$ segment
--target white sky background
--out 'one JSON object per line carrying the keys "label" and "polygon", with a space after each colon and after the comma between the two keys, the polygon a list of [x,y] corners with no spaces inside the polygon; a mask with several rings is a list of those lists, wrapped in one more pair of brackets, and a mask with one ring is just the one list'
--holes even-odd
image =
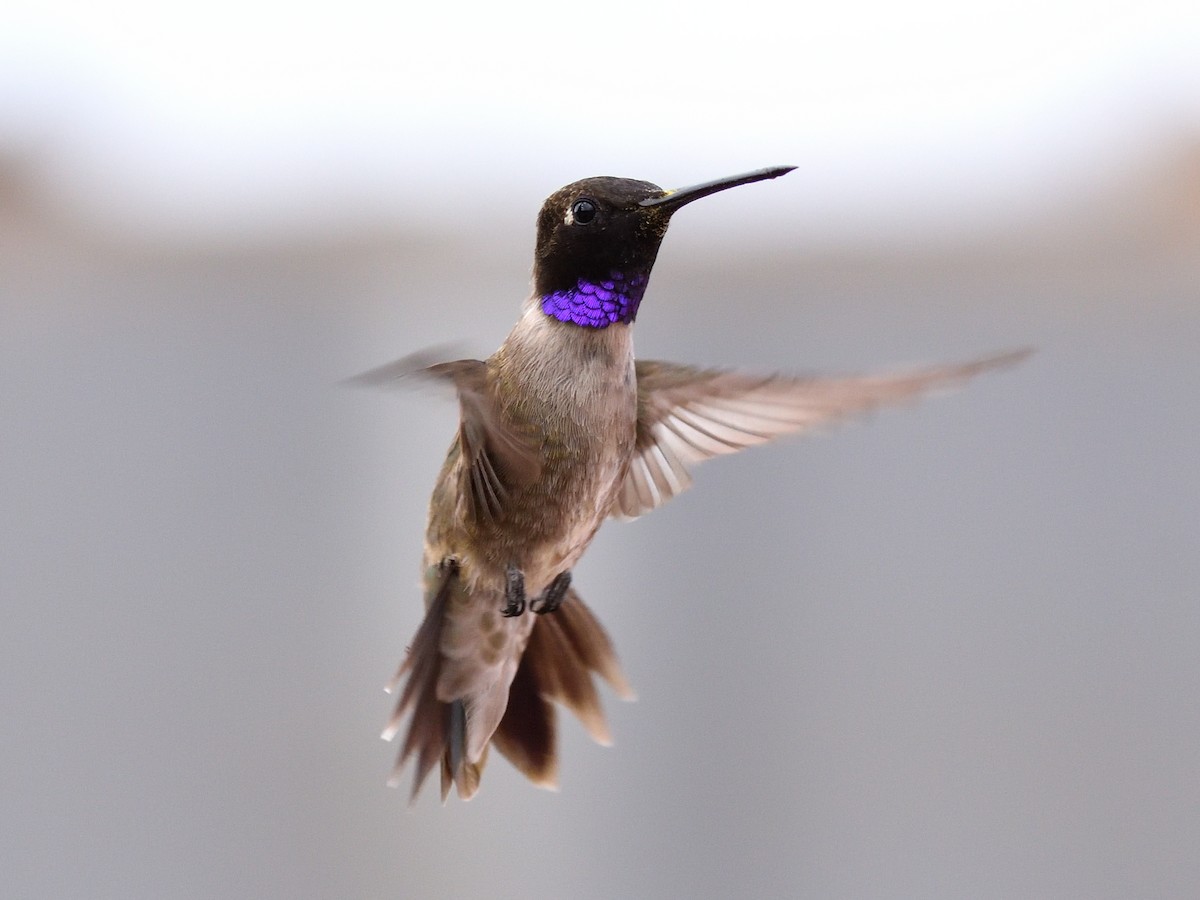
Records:
{"label": "white sky background", "polygon": [[[273,0],[217,0],[187,5],[130,0],[101,3],[34,0],[0,12],[0,143],[36,157],[62,194],[84,200],[95,217],[129,227],[234,232],[292,226],[314,217],[405,219],[416,213],[433,228],[484,223],[491,196],[531,206],[562,183],[592,174],[620,174],[674,186],[770,164],[799,164],[804,215],[825,229],[994,216],[1043,200],[1047,192],[1082,190],[1162,140],[1200,129],[1200,6],[1193,0],[1002,2],[849,2],[815,5],[745,3],[704,10],[654,2],[479,4],[357,2],[315,5]],[[795,221],[797,198],[763,190],[757,199],[766,215],[785,206]]]}

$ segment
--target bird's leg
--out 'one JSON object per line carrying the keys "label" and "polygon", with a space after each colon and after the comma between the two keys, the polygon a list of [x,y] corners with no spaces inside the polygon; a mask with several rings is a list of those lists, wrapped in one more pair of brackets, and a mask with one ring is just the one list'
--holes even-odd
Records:
{"label": "bird's leg", "polygon": [[503,617],[514,617],[523,614],[526,608],[526,600],[524,576],[520,569],[510,563],[506,572],[506,604],[501,610]]}
{"label": "bird's leg", "polygon": [[559,607],[571,583],[571,573],[569,570],[559,573],[539,597],[531,601],[529,605],[530,610],[539,615],[555,612]]}

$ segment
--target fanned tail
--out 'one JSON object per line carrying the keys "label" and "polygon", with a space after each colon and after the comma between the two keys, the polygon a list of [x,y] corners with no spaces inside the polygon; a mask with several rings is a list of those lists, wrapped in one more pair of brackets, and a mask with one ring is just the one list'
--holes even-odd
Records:
{"label": "fanned tail", "polygon": [[[592,674],[599,675],[622,697],[633,698],[607,634],[572,589],[556,612],[541,617],[528,614],[517,619],[500,619],[495,602],[496,618],[491,629],[481,623],[480,606],[464,593],[456,564],[444,564],[421,625],[406,658],[389,686],[390,692],[407,676],[394,713],[382,737],[392,739],[408,716],[410,721],[389,785],[395,786],[407,761],[415,758],[412,800],[440,758],[443,802],[453,784],[462,799],[469,799],[477,792],[490,740],[527,778],[542,787],[555,788],[557,777],[556,720],[553,702],[562,703],[578,716],[590,734],[603,745],[611,742]],[[498,629],[507,629],[507,653],[488,655],[483,649]]]}

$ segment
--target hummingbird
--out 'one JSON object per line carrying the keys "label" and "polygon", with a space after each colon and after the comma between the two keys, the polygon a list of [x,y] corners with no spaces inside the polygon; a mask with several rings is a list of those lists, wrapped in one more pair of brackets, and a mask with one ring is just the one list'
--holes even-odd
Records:
{"label": "hummingbird", "polygon": [[512,331],[490,358],[435,362],[421,353],[370,371],[353,381],[378,386],[413,376],[447,383],[456,390],[461,419],[430,499],[423,561],[424,619],[387,691],[403,687],[383,737],[389,741],[408,723],[389,785],[396,785],[408,760],[414,760],[413,801],[433,768],[440,765],[442,802],[453,786],[463,800],[476,794],[491,745],[535,785],[557,786],[556,703],[572,711],[595,740],[608,745],[610,737],[594,679],[599,678],[625,699],[633,697],[608,636],[572,584],[572,570],[606,519],[640,517],[687,489],[696,463],[927,392],[960,384],[980,373],[1016,362],[1026,350],[964,363],[869,377],[818,377],[752,373],[635,358],[631,332],[671,216],[693,201],[728,189],[785,175],[795,168],[781,165],[669,191],[644,180],[593,176],[562,187],[545,201],[538,215],[531,292]]}

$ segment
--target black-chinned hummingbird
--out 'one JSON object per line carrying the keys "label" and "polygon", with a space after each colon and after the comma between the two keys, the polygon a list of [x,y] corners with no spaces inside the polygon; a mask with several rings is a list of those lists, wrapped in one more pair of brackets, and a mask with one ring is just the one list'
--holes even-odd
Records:
{"label": "black-chinned hummingbird", "polygon": [[392,739],[408,718],[408,727],[390,783],[395,784],[407,759],[416,758],[412,798],[439,760],[443,801],[454,784],[463,800],[475,795],[491,744],[534,783],[552,788],[557,776],[555,701],[574,711],[595,740],[608,744],[609,734],[592,676],[603,678],[620,696],[632,696],[607,634],[571,586],[571,571],[607,517],[639,517],[689,487],[695,463],[952,384],[1023,358],[1025,350],[954,365],[880,376],[823,378],[752,374],[634,358],[631,330],[671,216],[688,203],[722,190],[783,175],[795,167],[773,167],[672,191],[638,180],[599,176],[577,181],[549,196],[538,217],[532,293],[513,329],[492,357],[428,364],[428,357],[410,357],[361,375],[356,381],[379,385],[413,373],[450,382],[457,389],[462,419],[430,500],[424,559],[425,618],[388,690],[405,683],[383,738]]}

